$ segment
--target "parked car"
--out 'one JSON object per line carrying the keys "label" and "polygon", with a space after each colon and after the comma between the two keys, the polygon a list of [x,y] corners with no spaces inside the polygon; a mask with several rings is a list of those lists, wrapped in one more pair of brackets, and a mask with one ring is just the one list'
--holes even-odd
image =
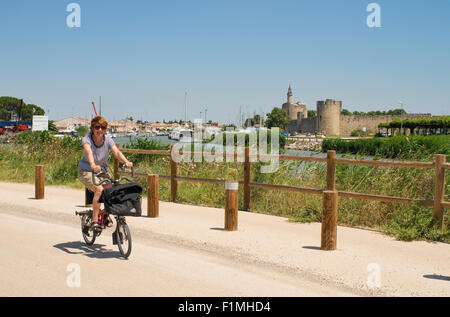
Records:
{"label": "parked car", "polygon": [[54,137],[59,138],[64,138],[66,136],[78,137],[78,135],[76,131],[64,131],[62,132],[58,132],[58,133],[54,135]]}

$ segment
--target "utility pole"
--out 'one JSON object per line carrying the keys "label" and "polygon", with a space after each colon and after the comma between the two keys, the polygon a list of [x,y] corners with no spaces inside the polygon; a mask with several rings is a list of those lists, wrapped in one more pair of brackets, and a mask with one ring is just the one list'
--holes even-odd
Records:
{"label": "utility pole", "polygon": [[243,126],[242,125],[242,120],[241,111],[241,107],[240,105],[239,114],[239,127]]}
{"label": "utility pole", "polygon": [[403,132],[403,101],[399,101],[399,104],[400,102],[402,112],[401,113],[401,125],[400,132],[400,136],[402,136]]}

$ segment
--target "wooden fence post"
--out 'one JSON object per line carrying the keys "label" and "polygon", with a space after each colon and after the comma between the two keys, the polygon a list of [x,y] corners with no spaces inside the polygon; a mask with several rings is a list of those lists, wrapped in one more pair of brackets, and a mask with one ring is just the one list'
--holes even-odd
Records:
{"label": "wooden fence post", "polygon": [[[114,179],[118,180],[120,176],[119,171],[119,160],[114,157],[113,162],[113,175]],[[116,143],[116,146],[119,150],[119,143]]]}
{"label": "wooden fence post", "polygon": [[234,231],[238,230],[238,182],[226,182],[225,185],[225,224],[224,229],[227,231]]}
{"label": "wooden fence post", "polygon": [[45,190],[44,185],[45,187],[44,180],[44,165],[36,165],[35,168],[35,199],[36,199],[40,200],[45,198]]}
{"label": "wooden fence post", "polygon": [[245,151],[244,174],[244,210],[249,211],[250,211],[250,207],[251,195],[250,189],[251,171],[251,166],[249,154],[250,152],[250,148],[246,146]]}
{"label": "wooden fence post", "polygon": [[446,162],[446,155],[441,154],[437,154],[435,157],[435,177],[434,182],[435,180],[434,201],[434,218],[441,223],[441,226],[443,226],[444,209],[441,204],[444,200],[445,190],[445,170],[443,166]]}
{"label": "wooden fence post", "polygon": [[323,191],[323,205],[322,216],[321,239],[321,250],[331,251],[336,250],[337,244],[337,233],[338,199],[338,191]]}
{"label": "wooden fence post", "polygon": [[[176,201],[177,195],[177,182],[175,178],[176,178],[177,174],[177,163],[173,160],[172,155],[172,153],[171,152],[170,159],[170,173],[171,193],[171,201],[174,202]],[[170,151],[172,152],[172,144],[170,147]]]}
{"label": "wooden fence post", "polygon": [[147,176],[147,191],[148,195],[147,200],[147,216],[152,218],[156,218],[159,217],[159,175],[157,174],[150,174],[148,175]]}
{"label": "wooden fence post", "polygon": [[326,189],[331,191],[335,191],[336,189],[336,152],[332,150],[328,151],[327,152],[327,185]]}
{"label": "wooden fence post", "polygon": [[321,250],[334,250],[336,249],[338,205],[338,193],[336,190],[336,151],[331,150],[327,152],[327,190],[323,192],[323,199],[322,222],[321,245]]}

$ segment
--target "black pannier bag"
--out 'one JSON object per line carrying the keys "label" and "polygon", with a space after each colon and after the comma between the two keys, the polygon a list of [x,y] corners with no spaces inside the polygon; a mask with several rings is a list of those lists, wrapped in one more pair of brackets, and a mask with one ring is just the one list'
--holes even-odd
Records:
{"label": "black pannier bag", "polygon": [[103,190],[102,194],[99,200],[100,204],[103,201],[106,211],[114,215],[129,216],[133,216],[137,217],[141,216],[142,211],[141,208],[141,201],[142,187],[135,183],[129,183],[125,184],[120,184]]}

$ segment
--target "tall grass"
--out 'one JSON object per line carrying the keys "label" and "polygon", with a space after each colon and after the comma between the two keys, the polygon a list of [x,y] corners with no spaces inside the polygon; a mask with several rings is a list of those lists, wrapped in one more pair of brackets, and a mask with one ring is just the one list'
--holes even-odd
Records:
{"label": "tall grass", "polygon": [[[24,134],[10,147],[0,147],[0,160],[2,164],[0,179],[9,181],[34,182],[34,165],[45,164],[46,184],[62,184],[82,188],[77,178],[77,166],[83,154],[79,140],[70,138],[56,139],[44,133]],[[401,240],[414,240],[418,239],[450,241],[449,231],[446,225],[443,230],[433,221],[433,208],[411,205],[406,205],[346,198],[340,198],[339,203],[339,223],[345,225],[374,228],[380,230]],[[338,165],[336,171],[336,185],[338,190],[420,199],[433,199],[433,170],[403,168]],[[251,190],[251,211],[288,217],[291,221],[308,222],[321,222],[322,196],[256,188]],[[312,188],[326,188],[326,165],[322,163],[287,161],[280,161],[279,169],[274,173],[261,173],[261,166],[266,163],[257,162],[251,164],[252,182]],[[209,162],[204,161],[197,163],[184,162],[178,164],[177,174],[181,176],[230,180],[243,180],[243,164],[238,162],[227,163]],[[179,181],[177,202],[224,208],[224,185],[187,182]],[[143,155],[126,153],[127,158],[133,162],[137,172],[147,174],[170,175],[170,157],[158,155]],[[151,140],[135,140],[128,147],[147,149],[168,149]],[[161,200],[170,201],[170,182],[161,178],[159,192]],[[239,208],[243,209],[243,189],[239,189]],[[136,180],[146,191],[146,178],[137,178]],[[432,155],[419,154],[420,160],[432,160]],[[449,221],[448,209],[445,218],[445,223]],[[445,200],[449,200],[449,192],[447,188]],[[447,175],[447,185],[450,180]]]}
{"label": "tall grass", "polygon": [[[433,209],[428,207],[398,204],[347,198],[341,198],[339,202],[339,223],[345,225],[374,228],[403,240],[411,240],[420,239],[450,241],[449,232],[446,227],[442,231],[433,218]],[[432,200],[434,185],[434,170],[419,169],[343,165],[338,165],[336,172],[337,190],[410,198]],[[288,217],[291,221],[304,222],[321,222],[322,196],[255,188],[251,192],[251,211]],[[322,163],[280,161],[280,167],[276,173],[261,173],[261,167],[264,163],[253,163],[251,167],[252,182],[321,189],[326,187],[326,165]],[[200,163],[178,163],[178,176],[232,180],[243,180],[243,163],[208,163],[204,161]],[[224,207],[224,185],[184,182],[178,184],[178,202],[217,207]],[[136,166],[140,172],[170,175],[170,157],[155,156],[152,160],[148,159],[138,162]],[[160,179],[160,199],[170,201],[170,181]],[[239,208],[243,209],[243,189],[239,189]],[[141,184],[145,187],[145,180],[141,179]],[[448,212],[444,221],[448,223]]]}
{"label": "tall grass", "polygon": [[34,182],[35,166],[41,164],[45,165],[45,183],[51,185],[68,185],[80,187],[77,183],[77,171],[78,163],[82,157],[81,140],[70,137],[59,139],[53,137],[46,131],[33,133],[29,132],[22,133],[15,138],[12,144],[5,145],[0,148],[0,159],[2,167],[0,170],[0,179],[5,181],[28,182]]}
{"label": "tall grass", "polygon": [[[350,199],[343,199],[344,209],[339,211],[341,220],[345,223],[365,225],[380,228],[389,234],[403,240],[425,239],[450,241],[448,228],[449,218],[449,210],[445,209],[444,228],[440,228],[433,218],[433,208],[415,205],[408,205],[361,201]],[[343,165],[337,165],[337,186],[339,190],[376,194],[425,200],[433,200],[434,194],[434,170],[426,169],[375,167]],[[348,141],[337,139],[325,140],[322,148],[324,152],[328,150],[335,150],[339,153],[348,153],[362,155],[373,155],[375,159],[384,158],[420,161],[433,161],[435,154],[445,154],[448,162],[450,155],[450,135],[442,135],[438,136],[401,136],[389,138],[377,138]],[[450,200],[450,186],[446,186],[445,195],[445,200]],[[446,184],[450,184],[450,174],[446,172]],[[358,210],[365,210],[364,215],[358,216]],[[355,208],[345,200],[355,201]]]}

